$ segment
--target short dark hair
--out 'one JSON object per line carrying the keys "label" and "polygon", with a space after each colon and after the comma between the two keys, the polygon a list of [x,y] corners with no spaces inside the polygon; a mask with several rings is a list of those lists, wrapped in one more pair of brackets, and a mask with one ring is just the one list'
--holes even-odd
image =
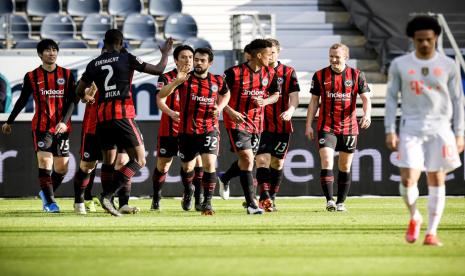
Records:
{"label": "short dark hair", "polygon": [[37,52],[38,54],[42,54],[46,49],[55,49],[58,51],[59,51],[59,47],[57,43],[54,40],[50,39],[43,39],[37,44],[36,49],[37,47]]}
{"label": "short dark hair", "polygon": [[270,48],[272,47],[272,43],[269,41],[265,39],[255,39],[249,44],[250,50],[250,54],[254,57],[261,51],[266,48]]}
{"label": "short dark hair", "polygon": [[194,55],[194,50],[191,46],[183,44],[176,47],[173,52],[173,56],[175,60],[178,60],[179,55],[181,51],[187,50],[193,53]]}
{"label": "short dark hair", "polygon": [[124,39],[122,32],[116,29],[110,29],[105,33],[104,42],[105,44],[110,45],[117,44],[115,43],[120,42],[122,43]]}
{"label": "short dark hair", "polygon": [[417,16],[408,22],[406,30],[406,33],[408,37],[413,38],[414,35],[416,31],[425,30],[433,30],[436,35],[440,35],[441,31],[441,27],[438,22],[434,17],[425,15],[421,15],[423,16]]}
{"label": "short dark hair", "polygon": [[246,53],[250,54],[250,44],[247,44],[244,48],[243,52],[244,50],[244,53]]}
{"label": "short dark hair", "polygon": [[195,55],[197,53],[203,54],[207,54],[208,56],[208,61],[211,62],[213,61],[214,55],[211,49],[206,47],[201,47],[203,48],[199,48],[195,49],[194,54]]}

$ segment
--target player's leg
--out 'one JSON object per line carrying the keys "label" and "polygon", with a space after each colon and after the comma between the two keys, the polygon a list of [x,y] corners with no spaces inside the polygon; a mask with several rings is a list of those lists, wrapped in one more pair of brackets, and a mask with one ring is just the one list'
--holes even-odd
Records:
{"label": "player's leg", "polygon": [[52,174],[52,178],[53,188],[55,192],[61,184],[68,170],[69,156],[69,133],[64,133],[57,136],[53,136],[53,140],[52,147],[53,151],[52,152],[54,156],[54,168]]}
{"label": "player's leg", "polygon": [[252,169],[253,171],[254,155],[252,149],[239,150],[237,154],[238,158],[238,163],[240,170],[240,181],[244,194],[247,206],[247,210],[248,214],[262,214],[263,210],[258,207],[255,201],[253,178]]}
{"label": "player's leg", "polygon": [[337,138],[334,134],[322,132],[318,134],[319,151],[321,167],[320,176],[320,183],[322,190],[327,202],[326,207],[327,211],[336,211],[336,206],[335,202],[333,198],[333,190],[334,176],[333,172],[334,160],[334,154],[337,142]]}
{"label": "player's leg", "polygon": [[270,150],[271,154],[270,167],[270,197],[272,201],[272,210],[277,211],[275,203],[276,194],[278,193],[283,177],[283,171],[285,157],[287,153],[289,146],[290,134],[282,134],[276,137],[276,138],[272,144],[272,148]]}
{"label": "player's leg", "polygon": [[194,175],[193,184],[195,188],[194,195],[194,204],[196,211],[201,211],[202,195],[202,181],[204,172],[201,155],[200,157],[200,155],[196,157],[196,162],[194,170],[195,174]]}
{"label": "player's leg", "polygon": [[151,210],[157,211],[160,210],[160,202],[162,194],[162,190],[165,183],[167,174],[172,163],[174,156],[177,156],[178,152],[178,141],[177,137],[161,136],[157,136],[157,154],[156,165],[153,170],[152,181],[153,191],[153,195],[151,207]]}
{"label": "player's leg", "polygon": [[428,226],[424,242],[425,245],[429,245],[438,246],[442,245],[437,236],[437,230],[445,207],[446,195],[445,181],[447,172],[449,172],[461,166],[461,162],[457,148],[455,136],[451,129],[441,129],[438,134],[434,135],[428,139],[424,146],[425,156],[425,165],[427,172],[428,194]]}
{"label": "player's leg", "polygon": [[[262,153],[257,155],[255,158],[256,170],[256,177],[260,195],[259,198],[259,207],[267,211],[272,211],[272,204],[269,193],[270,191],[270,169],[269,169],[271,161],[271,155],[268,153]],[[260,149],[259,152],[260,153]]]}
{"label": "player's leg", "polygon": [[[123,214],[135,214],[139,212],[140,212],[140,208],[139,208],[135,206],[130,206],[129,204],[129,200],[131,191],[132,183],[130,179],[129,181],[125,182],[123,186],[118,190],[118,196],[119,212]],[[118,153],[115,165],[115,170],[119,170],[122,167],[129,161],[129,156],[123,151],[125,150],[119,150]]]}
{"label": "player's leg", "polygon": [[[240,172],[240,169],[238,164],[238,160],[235,160],[230,166],[224,173],[220,174],[218,174],[219,192],[221,198],[225,200],[229,199],[230,191],[230,186],[229,188],[230,180],[233,178],[239,176]],[[235,143],[235,140],[237,140],[237,131],[235,130],[227,129],[227,131],[231,146],[231,151],[236,153],[237,151],[237,147]]]}
{"label": "player's leg", "polygon": [[96,212],[96,209],[95,204],[93,199],[92,190],[94,184],[95,174],[96,176],[96,171],[94,168],[90,174],[89,180],[87,185],[84,191],[84,200],[85,208],[87,212]]}
{"label": "player's leg", "polygon": [[115,207],[112,202],[112,198],[114,194],[118,187],[117,183],[114,180],[114,172],[115,174],[114,165],[116,161],[117,153],[116,147],[115,149],[103,149],[106,147],[102,147],[102,155],[101,178],[102,192],[99,198],[102,208],[108,211],[112,215],[117,216],[121,215]]}
{"label": "player's leg", "polygon": [[86,214],[85,199],[84,195],[91,178],[91,174],[95,169],[97,162],[96,160],[88,162],[81,159],[80,163],[79,168],[75,174],[73,183],[74,187],[74,198],[75,196],[74,204],[74,208],[76,213],[81,214]]}
{"label": "player's leg", "polygon": [[38,172],[39,182],[41,189],[39,195],[42,201],[43,205],[43,210],[46,212],[51,212],[50,207],[52,204],[57,205],[54,197],[53,186],[52,177],[51,179],[53,164],[53,156],[51,152],[37,151],[36,155],[38,162]]}
{"label": "player's leg", "polygon": [[212,206],[212,199],[216,184],[216,178],[217,180],[216,171],[216,165],[217,155],[210,153],[204,153],[201,155],[204,171],[202,182],[203,191],[204,197],[201,207],[202,215],[213,215],[214,213]]}
{"label": "player's leg", "polygon": [[277,211],[278,210],[275,203],[276,201],[276,196],[279,191],[283,176],[284,158],[278,158],[273,156],[271,157],[270,172],[270,197],[272,201],[273,205],[273,211]]}
{"label": "player's leg", "polygon": [[198,155],[201,143],[197,135],[180,134],[178,138],[179,142],[179,155],[182,162],[181,167],[180,175],[184,190],[181,204],[183,211],[189,211],[192,207],[192,197],[194,193],[195,188],[193,184],[194,174],[195,174],[194,169],[196,162],[196,156]]}
{"label": "player's leg", "polygon": [[346,208],[344,204],[347,196],[350,189],[351,181],[351,176],[350,171],[353,158],[353,153],[349,153],[341,151],[339,152],[338,167],[339,169],[337,182],[338,188],[336,206],[336,211],[346,211]]}

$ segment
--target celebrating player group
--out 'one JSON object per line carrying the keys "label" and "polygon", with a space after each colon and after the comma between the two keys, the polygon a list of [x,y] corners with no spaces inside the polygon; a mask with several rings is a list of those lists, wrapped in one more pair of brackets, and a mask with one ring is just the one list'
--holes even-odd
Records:
{"label": "celebrating player group", "polygon": [[[238,176],[245,198],[244,207],[247,214],[260,214],[277,211],[276,196],[282,183],[284,162],[291,139],[307,139],[317,143],[321,163],[320,182],[326,201],[326,211],[347,212],[345,202],[351,183],[351,164],[357,145],[359,130],[369,128],[371,123],[371,94],[364,73],[347,65],[350,50],[345,44],[337,43],[329,47],[329,65],[313,75],[304,136],[291,135],[293,131],[291,119],[299,103],[299,83],[294,69],[279,62],[280,44],[277,39],[254,39],[245,48],[245,62],[226,70],[222,76],[208,72],[214,61],[214,54],[210,48],[192,48],[186,45],[177,46],[172,53],[177,68],[164,73],[173,42],[169,37],[160,49],[161,59],[157,65],[145,63],[123,48],[123,34],[114,28],[106,32],[101,55],[91,61],[76,85],[70,70],[55,65],[59,49],[54,41],[45,38],[36,47],[43,64],[25,75],[20,97],[1,132],[11,134],[14,120],[32,94],[36,107],[32,122],[33,142],[37,157],[41,199],[44,212],[60,212],[53,193],[61,184],[68,167],[70,120],[73,109],[79,100],[86,104],[81,136],[80,165],[74,177],[75,213],[82,214],[95,211],[91,191],[97,162],[102,161],[101,172],[102,192],[99,196],[100,205],[113,216],[136,213],[141,209],[129,205],[132,177],[146,164],[144,140],[135,120],[136,115],[131,89],[134,70],[158,76],[156,103],[163,113],[156,138],[148,135],[148,139],[157,139],[157,160],[153,172],[153,198],[150,210],[157,211],[161,209],[162,188],[174,157],[179,156],[181,164],[181,177],[184,190],[181,202],[182,209],[189,212],[192,208],[204,215],[215,215],[212,198],[217,182],[221,199],[229,199],[230,179]],[[436,40],[441,30],[435,19],[430,17],[418,17],[409,22],[406,33],[414,40],[415,52],[393,60],[391,65],[386,100],[386,145],[393,150],[398,150],[401,175],[400,193],[408,207],[411,217],[406,237],[408,243],[418,239],[422,218],[415,205],[418,194],[417,182],[422,170],[426,170],[429,190],[429,224],[424,244],[441,245],[436,232],[445,203],[445,174],[461,165],[458,155],[464,148],[464,118],[463,93],[457,84],[458,76],[450,59],[435,51]],[[220,145],[219,119],[221,112],[231,149],[237,158],[224,174],[217,174],[216,166]],[[398,92],[401,92],[402,114],[399,138],[395,126]],[[334,153],[338,151],[337,198],[333,198],[334,169]],[[361,119],[356,118],[356,105],[357,95],[362,101]],[[313,123],[319,109],[317,123]],[[120,206],[115,205],[115,196]]]}

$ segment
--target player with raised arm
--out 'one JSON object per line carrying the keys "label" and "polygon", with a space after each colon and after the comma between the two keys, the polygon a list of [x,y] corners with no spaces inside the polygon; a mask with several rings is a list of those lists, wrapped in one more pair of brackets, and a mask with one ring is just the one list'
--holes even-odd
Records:
{"label": "player with raised arm", "polygon": [[279,90],[280,90],[279,99],[276,103],[265,106],[264,121],[264,130],[261,135],[259,149],[255,159],[257,170],[256,177],[260,191],[259,206],[267,212],[276,211],[275,198],[280,186],[283,176],[284,159],[288,150],[290,135],[293,130],[291,119],[293,114],[299,103],[299,93],[300,89],[295,70],[291,67],[283,64],[278,61],[280,49],[279,41],[275,39],[268,39],[272,44],[272,58],[269,65],[275,69]]}
{"label": "player with raised arm", "polygon": [[[85,88],[95,82],[99,92],[99,97],[97,101],[97,134],[103,157],[103,164],[101,169],[102,193],[100,199],[103,208],[115,216],[121,216],[120,212],[114,208],[111,199],[115,192],[131,181],[132,177],[145,165],[145,149],[141,133],[134,120],[136,114],[133,102],[131,87],[132,78],[135,70],[154,75],[161,75],[166,66],[170,49],[172,45],[172,40],[168,39],[164,46],[160,50],[162,55],[161,60],[157,65],[148,64],[131,54],[123,50],[123,35],[119,30],[111,29],[106,32],[104,42],[105,52],[90,62],[82,76],[77,89],[77,95],[86,102],[91,102],[95,101],[93,97],[85,93]],[[114,169],[117,152],[116,148],[125,150],[129,157],[129,161],[118,170]]]}
{"label": "player with raised arm", "polygon": [[[254,158],[259,146],[260,135],[263,129],[263,114],[265,106],[276,102],[279,98],[279,92],[274,69],[269,67],[272,51],[272,43],[264,39],[255,39],[249,44],[250,60],[242,64],[230,68],[225,71],[225,79],[231,94],[231,98],[228,104],[224,109],[224,123],[227,130],[231,145],[231,150],[235,152],[238,157],[238,161],[234,162],[228,172],[232,175],[239,174],[241,183],[246,201],[247,214],[262,214],[263,210],[256,205],[255,198],[252,171],[254,164]],[[219,178],[220,192],[224,192],[224,188],[227,184],[223,178]],[[224,193],[221,197],[225,198]]]}
{"label": "player with raised arm", "polygon": [[41,190],[39,194],[43,204],[43,211],[55,213],[60,211],[54,197],[54,192],[61,184],[68,170],[69,152],[69,134],[71,130],[71,124],[70,120],[75,103],[75,80],[71,70],[61,67],[56,64],[59,47],[55,41],[48,39],[44,39],[37,44],[37,52],[42,61],[42,65],[25,75],[20,96],[15,105],[6,123],[2,124],[2,133],[10,134],[14,120],[27,103],[31,94],[34,98],[35,108],[32,124],[33,141],[38,163],[38,171]]}
{"label": "player with raised arm", "polygon": [[[354,153],[357,145],[357,139],[359,132],[356,115],[356,99],[358,94],[363,101],[363,115],[359,122],[361,129],[367,129],[371,123],[371,103],[369,89],[364,75],[359,69],[351,68],[346,64],[349,58],[349,49],[346,45],[338,43],[332,45],[329,50],[329,66],[318,71],[313,75],[311,88],[310,92],[312,96],[308,108],[305,134],[310,141],[318,137],[319,152],[321,164],[320,183],[327,202],[326,207],[327,211],[346,211],[345,200],[350,188],[351,180],[350,171]],[[338,165],[339,170],[337,182],[338,183],[337,202],[333,198],[333,167],[335,150],[339,152]],[[316,133],[312,126],[312,122],[319,107],[319,113]]]}
{"label": "player with raised arm", "polygon": [[[418,239],[423,219],[417,208],[416,203],[419,195],[418,182],[422,171],[426,171],[428,190],[428,212],[429,216],[424,245],[439,246],[443,245],[437,237],[437,230],[445,205],[445,181],[447,173],[457,168],[461,165],[459,154],[464,148],[464,96],[460,82],[460,75],[453,60],[446,56],[436,51],[437,39],[441,32],[441,28],[436,19],[429,16],[419,16],[412,19],[407,26],[407,36],[412,38],[415,50],[411,53],[404,55],[393,60],[390,67],[386,103],[385,126],[387,147],[398,152],[398,164],[400,168],[401,180],[399,187],[400,193],[410,213],[410,220],[406,235],[407,242],[412,243]],[[398,103],[399,91],[401,96],[401,113],[399,137],[396,133],[396,115]]]}
{"label": "player with raised arm", "polygon": [[194,53],[194,72],[191,74],[188,66],[184,66],[178,73],[176,78],[162,88],[160,92],[160,98],[164,98],[177,90],[179,94],[180,100],[179,141],[179,150],[182,163],[182,173],[186,175],[194,175],[195,157],[200,153],[204,170],[202,182],[204,201],[202,202],[201,209],[203,215],[213,215],[214,213],[211,202],[216,183],[216,163],[219,146],[219,132],[218,117],[220,113],[229,101],[230,95],[226,85],[222,77],[208,72],[213,62],[213,52],[208,48],[197,48]]}

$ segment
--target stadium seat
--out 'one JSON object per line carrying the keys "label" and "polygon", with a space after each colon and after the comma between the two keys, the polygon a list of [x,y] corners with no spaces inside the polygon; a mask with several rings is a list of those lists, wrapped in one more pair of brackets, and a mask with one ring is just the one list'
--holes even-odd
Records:
{"label": "stadium seat", "polygon": [[124,22],[123,27],[123,34],[126,39],[135,40],[143,40],[147,38],[154,37],[156,33],[156,25],[155,21],[151,15],[146,15],[138,14],[134,13],[127,16]]}
{"label": "stadium seat", "polygon": [[182,4],[181,0],[150,0],[148,10],[149,8],[149,13],[155,16],[161,16],[166,17],[174,13],[180,13],[182,10]]}
{"label": "stadium seat", "polygon": [[14,40],[20,40],[29,39],[31,31],[31,27],[30,24],[25,16],[9,14],[6,14],[0,17],[0,39],[6,39],[8,29],[7,22],[9,16],[9,21],[11,25],[11,38]]}
{"label": "stadium seat", "polygon": [[132,13],[140,13],[142,9],[143,6],[141,0],[108,0],[108,13],[111,15],[122,16],[126,16]]}
{"label": "stadium seat", "polygon": [[27,40],[23,40],[17,41],[14,47],[14,48],[19,49],[34,49],[36,48],[39,41],[37,40],[29,39],[25,39]]}
{"label": "stadium seat", "polygon": [[158,50],[160,45],[161,46],[164,45],[164,41],[160,40],[156,38],[150,37],[152,38],[146,38],[146,39],[142,41],[139,48],[146,49],[153,49]]}
{"label": "stadium seat", "polygon": [[86,16],[90,14],[96,13],[100,13],[101,11],[101,4],[100,0],[68,0],[67,3],[67,11],[69,15],[74,16]]}
{"label": "stadium seat", "polygon": [[195,49],[198,48],[208,48],[212,49],[212,47],[210,43],[206,40],[201,38],[193,37],[191,37],[187,39],[182,43],[188,45]]}
{"label": "stadium seat", "polygon": [[99,40],[103,38],[105,34],[105,32],[113,27],[113,20],[111,16],[98,14],[89,14],[84,20],[82,24],[82,38],[89,40]]}
{"label": "stadium seat", "polygon": [[74,39],[76,28],[75,24],[73,20],[70,16],[64,15],[52,14],[45,17],[42,23],[41,30],[40,34],[42,38],[47,38],[56,40],[60,41],[61,40]]}
{"label": "stadium seat", "polygon": [[14,13],[15,11],[15,2],[12,0],[3,0],[1,1],[0,2],[0,16],[1,14],[5,14]]}
{"label": "stadium seat", "polygon": [[70,48],[77,49],[83,49],[88,48],[88,46],[86,42],[81,40],[65,40],[59,42],[59,48],[62,49]]}
{"label": "stadium seat", "polygon": [[164,29],[165,37],[172,37],[173,39],[183,41],[190,37],[196,37],[198,29],[197,30],[197,25],[195,21],[191,15],[179,13],[174,13],[167,18],[165,24]]}
{"label": "stadium seat", "polygon": [[26,9],[27,14],[30,16],[47,16],[48,14],[57,13],[61,12],[61,0],[27,0]]}

